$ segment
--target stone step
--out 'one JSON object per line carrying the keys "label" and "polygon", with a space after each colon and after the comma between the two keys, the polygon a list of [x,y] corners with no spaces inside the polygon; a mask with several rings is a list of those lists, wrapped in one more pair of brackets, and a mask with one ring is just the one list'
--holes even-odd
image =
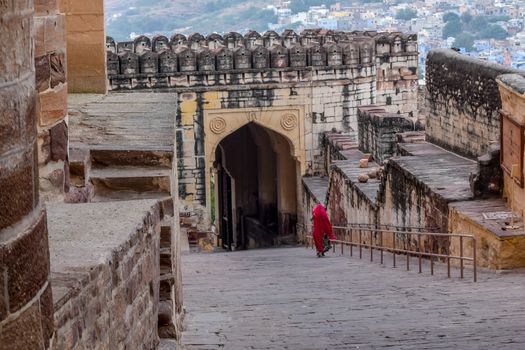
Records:
{"label": "stone step", "polygon": [[92,167],[94,168],[110,166],[144,166],[148,167],[155,166],[159,166],[168,168],[172,168],[173,152],[162,150],[126,150],[104,149],[97,149],[95,150],[91,149],[91,159]]}
{"label": "stone step", "polygon": [[160,224],[161,228],[160,235],[160,245],[161,251],[163,248],[167,248],[171,250],[171,245],[172,239],[171,234],[172,234],[171,230],[171,226],[173,221],[173,217],[165,217],[161,222]]}
{"label": "stone step", "polygon": [[96,193],[91,202],[100,202],[123,201],[136,200],[151,199],[155,199],[160,201],[165,199],[170,198],[170,194],[164,191],[146,191],[120,190],[109,190],[105,191]]}
{"label": "stone step", "polygon": [[172,170],[159,167],[145,167],[113,166],[111,167],[92,169],[90,175],[90,179],[95,189],[95,194],[101,192],[105,192],[109,190],[130,190],[142,192],[151,191],[156,191],[170,193],[171,184],[170,175]]}

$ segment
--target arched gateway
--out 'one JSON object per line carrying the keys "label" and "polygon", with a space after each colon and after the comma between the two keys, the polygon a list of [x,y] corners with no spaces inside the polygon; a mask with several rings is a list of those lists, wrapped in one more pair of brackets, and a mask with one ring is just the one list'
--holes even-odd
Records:
{"label": "arched gateway", "polygon": [[211,111],[205,114],[205,151],[207,164],[206,181],[209,201],[207,206],[210,216],[218,229],[221,245],[228,249],[241,249],[271,246],[295,241],[296,227],[301,191],[300,180],[304,166],[304,136],[303,113],[301,108],[289,108],[287,109],[247,109]]}
{"label": "arched gateway", "polygon": [[[300,224],[311,217],[305,206],[296,204],[303,202],[301,180],[305,174],[327,176],[322,150],[323,135],[334,130],[354,134],[358,131],[358,106],[377,105],[392,113],[409,116],[417,113],[417,76],[418,57],[416,36],[397,33],[357,32],[338,32],[310,29],[298,34],[288,30],[280,35],[272,31],[262,35],[252,31],[243,36],[238,33],[205,36],[197,34],[187,37],[178,33],[171,38],[159,37],[152,40],[142,37],[133,42],[118,42],[108,37],[108,83],[111,91],[153,90],[177,93],[176,124],[177,170],[183,227],[194,237],[215,237],[209,234],[212,222],[222,230],[226,227],[232,232],[222,238],[227,247],[237,248],[266,245],[279,242],[282,237],[293,235],[295,216]],[[261,228],[272,239],[256,239],[262,235],[247,233],[245,225],[254,230]],[[219,188],[218,177],[230,176],[230,194],[226,197],[228,186]],[[272,191],[268,191],[271,176],[265,174],[276,171]],[[236,165],[240,165],[238,174],[233,174]]]}

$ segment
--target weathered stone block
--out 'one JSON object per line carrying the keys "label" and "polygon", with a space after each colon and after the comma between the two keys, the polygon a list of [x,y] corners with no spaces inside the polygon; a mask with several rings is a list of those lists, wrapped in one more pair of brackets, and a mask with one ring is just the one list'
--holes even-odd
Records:
{"label": "weathered stone block", "polygon": [[36,87],[39,92],[45,91],[49,88],[50,84],[51,71],[49,58],[48,54],[35,58],[36,82]]}
{"label": "weathered stone block", "polygon": [[62,160],[66,160],[67,156],[68,136],[68,128],[66,123],[63,121],[58,124],[54,126],[49,130],[50,138],[50,156],[51,160],[55,161]]}
{"label": "weathered stone block", "polygon": [[7,288],[9,295],[9,308],[11,312],[15,312],[28,303],[37,293],[48,279],[49,269],[49,258],[47,232],[46,217],[45,211],[41,211],[39,216],[35,223],[25,231],[19,239],[3,247],[5,265],[7,269],[8,283]]}
{"label": "weathered stone block", "polygon": [[40,298],[40,303],[41,321],[45,348],[47,348],[54,331],[54,316],[53,299],[51,285],[48,284],[47,288],[42,294]]}
{"label": "weathered stone block", "polygon": [[58,50],[64,50],[66,45],[65,26],[65,16],[62,14],[54,14],[46,17],[45,22],[45,40],[44,44],[46,53],[50,53],[54,52]]}
{"label": "weathered stone block", "polygon": [[33,150],[31,147],[22,157],[19,163],[12,168],[4,168],[0,173],[0,207],[0,230],[15,223],[32,210],[34,206],[33,179],[33,167],[35,166],[33,160]]}
{"label": "weathered stone block", "polygon": [[55,13],[58,9],[58,1],[56,0],[34,0],[35,15],[38,16],[47,15]]}
{"label": "weathered stone block", "polygon": [[48,130],[44,130],[41,132],[39,132],[37,140],[38,150],[38,162],[39,166],[47,164],[50,161],[51,157],[51,151],[50,147],[51,141],[50,134]]}
{"label": "weathered stone block", "polygon": [[[6,292],[6,287],[7,281],[5,277],[4,278],[5,275],[4,268],[0,268],[0,322],[1,322],[7,317],[8,311],[8,300],[7,298],[8,296]],[[4,266],[3,257],[3,255],[0,250],[0,266]]]}
{"label": "weathered stone block", "polygon": [[41,320],[39,306],[39,302],[35,302],[17,318],[3,326],[2,330],[0,333],[0,350],[23,349],[43,349],[45,344],[43,340],[41,326]]}
{"label": "weathered stone block", "polygon": [[66,68],[65,55],[63,52],[55,52],[50,55],[50,84],[51,88],[54,88],[61,83],[66,83],[66,73],[65,66]]}
{"label": "weathered stone block", "polygon": [[51,125],[65,117],[67,113],[67,83],[58,86],[53,90],[49,90],[39,95],[39,122],[41,126],[46,126]]}

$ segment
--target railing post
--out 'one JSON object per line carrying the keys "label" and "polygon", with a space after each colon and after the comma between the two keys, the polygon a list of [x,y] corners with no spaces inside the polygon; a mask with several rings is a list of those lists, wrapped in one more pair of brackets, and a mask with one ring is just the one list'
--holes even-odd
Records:
{"label": "railing post", "polygon": [[422,273],[422,261],[421,244],[421,236],[419,233],[417,237],[418,245],[418,259],[419,269],[419,273]]}
{"label": "railing post", "polygon": [[451,273],[450,256],[450,240],[447,249],[447,275],[449,279],[451,277]]}
{"label": "railing post", "polygon": [[352,258],[353,254],[353,229],[351,229],[349,230],[350,234],[350,255]]}
{"label": "railing post", "polygon": [[396,233],[394,232],[392,233],[393,241],[393,267],[396,267]]}
{"label": "railing post", "polygon": [[477,282],[477,258],[476,249],[477,249],[476,245],[476,241],[475,237],[472,237],[473,247],[473,268],[474,278],[474,282]]}
{"label": "railing post", "polygon": [[372,244],[373,240],[373,232],[370,228],[369,232],[370,238],[370,243],[369,241],[370,247],[370,261],[373,262],[373,242]]}
{"label": "railing post", "polygon": [[381,258],[380,256],[381,264],[383,264],[384,260],[383,254],[384,250],[383,243],[383,231],[380,231],[380,246],[381,246],[380,250]]}
{"label": "railing post", "polygon": [[463,236],[460,236],[460,277],[463,278],[464,278],[464,268],[463,251]]}
{"label": "railing post", "polygon": [[405,250],[408,251],[404,254],[406,254],[406,270],[409,271],[410,254],[407,252],[409,251],[408,246],[408,241],[410,240],[410,236],[407,234],[405,234],[405,244],[404,242]]}
{"label": "railing post", "polygon": [[361,260],[362,257],[362,231],[363,230],[359,229],[359,256]]}

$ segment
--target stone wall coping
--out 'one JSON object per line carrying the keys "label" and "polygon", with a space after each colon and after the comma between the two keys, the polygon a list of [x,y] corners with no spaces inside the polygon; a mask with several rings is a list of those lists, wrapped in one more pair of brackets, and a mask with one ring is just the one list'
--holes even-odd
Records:
{"label": "stone wall coping", "polygon": [[525,71],[523,71],[492,62],[483,60],[465,55],[462,54],[452,49],[432,49],[427,56],[427,61],[444,64],[451,66],[460,71],[473,73],[475,72],[483,76],[490,77],[494,79],[498,76],[504,74],[512,74],[525,75]]}
{"label": "stone wall coping", "polygon": [[497,80],[503,84],[510,88],[515,92],[522,95],[525,94],[525,78],[523,75],[525,72],[523,72],[522,75],[518,74],[505,74],[498,76]]}
{"label": "stone wall coping", "polygon": [[143,228],[152,225],[155,216],[159,215],[160,207],[156,200],[139,200],[133,201],[77,204],[51,203],[47,204],[51,273],[51,277],[55,310],[59,310],[68,300],[77,296],[88,283],[97,278],[98,272],[102,270],[104,265],[116,266],[121,257],[129,251]]}

